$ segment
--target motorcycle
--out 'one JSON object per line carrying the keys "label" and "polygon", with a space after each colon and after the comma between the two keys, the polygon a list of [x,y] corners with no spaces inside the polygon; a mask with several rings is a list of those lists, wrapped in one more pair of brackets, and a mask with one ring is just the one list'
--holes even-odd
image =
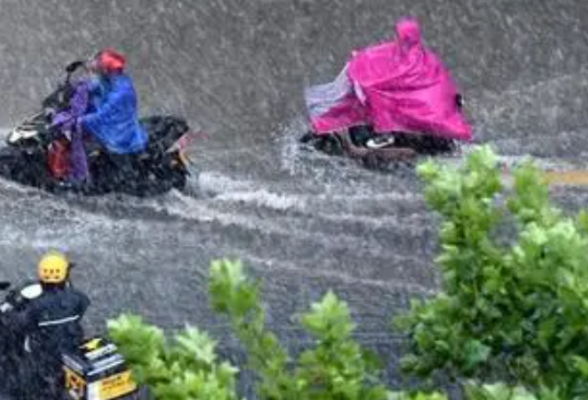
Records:
{"label": "motorcycle", "polygon": [[331,155],[343,155],[363,161],[368,166],[376,167],[395,161],[411,160],[420,155],[436,155],[455,152],[460,142],[472,140],[472,129],[463,112],[463,99],[446,70],[438,61],[435,68],[434,60],[426,64],[411,64],[410,59],[397,52],[399,48],[395,41],[368,47],[351,54],[348,62],[332,82],[306,87],[304,95],[311,130],[301,137],[300,141]]}
{"label": "motorcycle", "polygon": [[[432,156],[455,153],[460,146],[456,140],[433,135],[396,132],[388,134],[375,133],[373,127],[366,125],[350,126],[346,131],[328,134],[317,134],[313,131],[308,131],[298,140],[302,143],[310,145],[315,149],[329,155],[344,156],[344,155],[361,160],[366,167],[373,168],[379,168],[395,161],[410,161],[419,155]],[[463,97],[459,94],[455,100],[459,110],[463,109]]]}
{"label": "motorcycle", "polygon": [[428,155],[432,156],[453,153],[459,148],[455,140],[426,135],[419,135],[400,133],[386,134],[376,134],[371,126],[352,126],[345,132],[317,135],[311,130],[300,138],[301,143],[310,145],[315,149],[330,155],[342,156],[346,155],[352,158],[360,159],[367,167],[377,168],[394,161],[409,161],[414,159],[419,155]]}
{"label": "motorcycle", "polygon": [[148,148],[140,154],[129,156],[130,168],[119,168],[107,151],[93,142],[86,142],[86,146],[91,182],[81,188],[67,183],[68,170],[70,165],[67,154],[70,146],[68,138],[54,122],[55,117],[59,112],[67,109],[80,83],[71,79],[74,74],[85,68],[85,62],[77,61],[68,65],[65,69],[65,77],[57,89],[42,101],[42,110],[26,119],[8,134],[6,147],[0,148],[0,176],[23,184],[43,189],[52,193],[79,191],[87,195],[94,195],[112,192],[122,192],[133,195],[144,196],[164,193],[174,188],[180,190],[184,189],[189,175],[189,160],[185,152],[194,137],[186,120],[173,116],[151,116],[140,120],[149,136]]}
{"label": "motorcycle", "polygon": [[[62,354],[62,362],[63,374],[57,384],[57,389],[52,392],[58,400],[88,400],[143,399],[149,398],[146,388],[138,386],[132,378],[131,371],[114,343],[103,337],[98,336],[84,340],[76,351]],[[26,334],[14,328],[12,314],[25,310],[28,304],[43,294],[43,288],[40,283],[29,281],[12,289],[10,282],[0,282],[0,291],[8,291],[0,305],[0,369],[5,387],[0,387],[0,390],[22,397],[23,388],[38,387],[41,382],[30,382],[31,376],[48,381],[56,377],[39,377],[26,371],[38,360],[38,356],[30,354]]]}

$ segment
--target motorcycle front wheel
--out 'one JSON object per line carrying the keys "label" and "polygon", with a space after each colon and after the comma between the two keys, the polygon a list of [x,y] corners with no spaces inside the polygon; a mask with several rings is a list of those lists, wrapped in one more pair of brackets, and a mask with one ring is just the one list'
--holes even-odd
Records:
{"label": "motorcycle front wheel", "polygon": [[182,191],[186,188],[187,182],[188,171],[178,152],[173,152],[167,159],[163,160],[162,164],[153,170],[154,174],[159,182],[164,186]]}

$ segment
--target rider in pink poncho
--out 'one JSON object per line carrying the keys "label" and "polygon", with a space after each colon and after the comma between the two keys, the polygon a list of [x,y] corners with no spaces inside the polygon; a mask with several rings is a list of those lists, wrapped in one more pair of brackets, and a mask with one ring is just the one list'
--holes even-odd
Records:
{"label": "rider in pink poncho", "polygon": [[306,92],[306,98],[315,135],[344,131],[352,127],[370,125],[376,134],[402,134],[401,136],[426,136],[450,140],[470,141],[472,137],[472,129],[461,112],[459,102],[460,96],[451,75],[436,55],[424,46],[419,23],[413,18],[404,18],[396,24],[396,40],[353,52],[352,57],[343,72],[335,82],[310,88]]}
{"label": "rider in pink poncho", "polygon": [[471,126],[466,122],[458,107],[456,100],[458,92],[449,72],[436,55],[424,46],[418,21],[411,19],[403,19],[396,26],[397,40],[358,52],[351,58],[348,75],[355,87],[358,97],[368,110],[369,121],[377,133],[398,132],[428,133],[451,139],[470,140],[472,136]]}

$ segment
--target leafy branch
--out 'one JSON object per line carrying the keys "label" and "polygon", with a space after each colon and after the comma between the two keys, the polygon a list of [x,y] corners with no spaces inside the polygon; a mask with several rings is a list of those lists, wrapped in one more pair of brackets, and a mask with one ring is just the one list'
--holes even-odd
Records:
{"label": "leafy branch", "polygon": [[[419,171],[426,183],[426,201],[443,218],[440,236],[442,252],[437,261],[443,272],[443,291],[433,299],[413,304],[411,311],[397,320],[397,326],[411,337],[414,351],[404,361],[405,370],[425,377],[443,370],[456,378],[473,377],[487,381],[500,380],[520,383],[534,388],[545,387],[558,392],[566,399],[585,398],[588,394],[586,379],[588,352],[588,243],[584,213],[577,221],[566,217],[550,203],[548,189],[539,171],[528,162],[514,171],[514,192],[508,192],[501,184],[500,170],[496,156],[489,148],[485,147],[471,155],[463,168],[457,169],[429,162],[420,167]],[[510,226],[515,228],[515,236],[508,245],[499,242],[495,233]],[[484,400],[482,389],[470,393]]]}

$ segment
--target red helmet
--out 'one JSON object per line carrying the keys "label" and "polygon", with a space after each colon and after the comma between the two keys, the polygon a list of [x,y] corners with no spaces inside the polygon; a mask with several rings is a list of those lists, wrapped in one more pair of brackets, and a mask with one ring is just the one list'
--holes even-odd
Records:
{"label": "red helmet", "polygon": [[98,54],[96,61],[99,68],[108,73],[118,72],[122,72],[126,65],[126,60],[124,56],[116,51],[112,49],[105,49]]}

